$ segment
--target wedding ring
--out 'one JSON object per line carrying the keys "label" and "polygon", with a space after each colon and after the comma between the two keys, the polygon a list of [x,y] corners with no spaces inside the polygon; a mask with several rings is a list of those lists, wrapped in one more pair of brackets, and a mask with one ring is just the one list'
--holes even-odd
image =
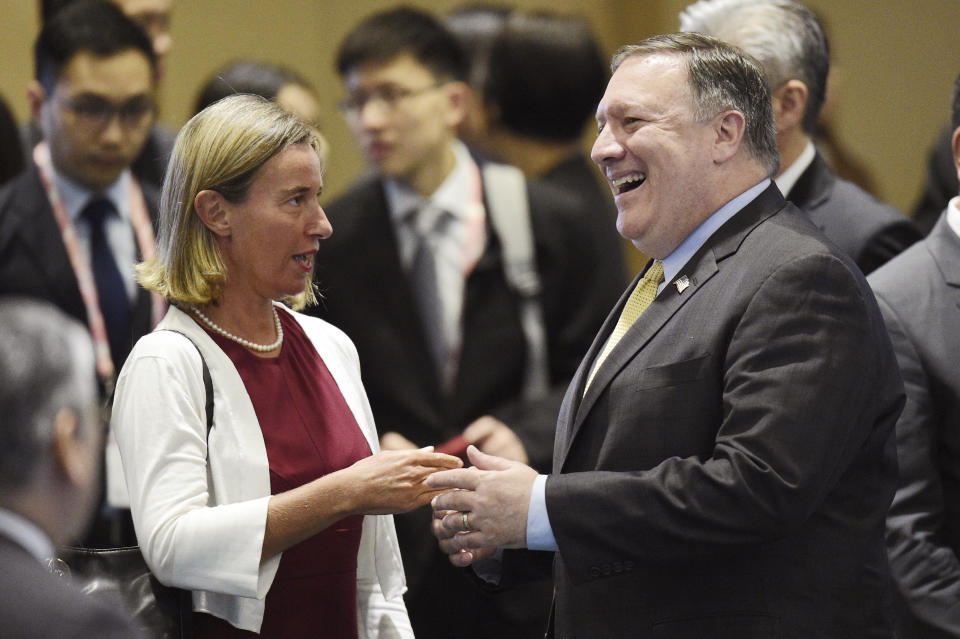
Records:
{"label": "wedding ring", "polygon": [[462,531],[468,531],[469,529],[468,516],[468,512],[462,512],[461,515]]}

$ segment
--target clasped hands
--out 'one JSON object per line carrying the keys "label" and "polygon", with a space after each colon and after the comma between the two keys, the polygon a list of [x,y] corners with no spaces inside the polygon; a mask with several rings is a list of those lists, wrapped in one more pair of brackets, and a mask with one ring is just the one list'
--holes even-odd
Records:
{"label": "clasped hands", "polygon": [[[516,434],[504,423],[490,416],[484,416],[471,423],[462,433],[464,439],[472,445],[467,448],[468,459],[473,464],[472,468],[436,471],[426,479],[426,484],[435,490],[445,490],[431,499],[434,512],[432,531],[438,539],[441,551],[448,555],[453,566],[463,567],[494,553],[498,547],[522,547],[526,545],[526,525],[531,489],[538,472],[527,466],[527,453]],[[381,438],[381,447],[386,450],[416,449],[415,444],[396,432],[387,432]]]}
{"label": "clasped hands", "polygon": [[432,531],[438,539],[441,551],[448,555],[452,564],[462,568],[495,553],[497,548],[517,548],[526,546],[526,526],[531,490],[538,473],[525,464],[483,453],[472,445],[467,448],[468,459],[474,467],[434,472],[425,482],[434,489],[453,489],[434,496],[431,502],[434,512]]}

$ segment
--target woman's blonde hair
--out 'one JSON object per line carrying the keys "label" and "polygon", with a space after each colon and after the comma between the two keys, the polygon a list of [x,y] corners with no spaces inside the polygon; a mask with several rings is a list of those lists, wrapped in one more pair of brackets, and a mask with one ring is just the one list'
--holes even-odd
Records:
{"label": "woman's blonde hair", "polygon": [[[195,211],[194,202],[198,193],[204,190],[217,190],[229,203],[243,202],[260,168],[276,155],[294,144],[308,143],[320,157],[320,141],[307,125],[271,101],[252,95],[233,95],[214,103],[190,119],[177,136],[161,192],[156,256],[135,266],[137,280],[144,288],[156,292],[170,302],[179,305],[204,305],[216,302],[220,298],[227,275],[214,234],[203,223]],[[302,293],[287,300],[296,310],[316,302],[311,274]]]}

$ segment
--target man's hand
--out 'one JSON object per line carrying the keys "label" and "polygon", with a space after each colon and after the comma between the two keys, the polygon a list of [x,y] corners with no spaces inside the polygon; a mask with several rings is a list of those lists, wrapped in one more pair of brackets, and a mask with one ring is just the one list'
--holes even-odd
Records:
{"label": "man's hand", "polygon": [[459,489],[437,495],[431,502],[435,513],[432,528],[440,543],[441,550],[449,556],[454,565],[463,566],[492,553],[496,547],[524,547],[526,543],[526,526],[530,495],[537,472],[526,465],[480,452],[475,446],[470,446],[467,452],[472,468],[436,472],[426,479],[427,484],[434,489],[449,488]]}
{"label": "man's hand", "polygon": [[451,563],[457,567],[466,567],[479,560],[492,555],[496,553],[497,548],[477,548],[468,550],[461,547],[455,537],[465,534],[458,531],[450,531],[443,526],[443,519],[448,515],[461,515],[457,511],[435,510],[433,514],[432,527],[433,534],[438,538],[441,552],[447,555]]}
{"label": "man's hand", "polygon": [[512,429],[502,422],[492,416],[483,416],[471,423],[463,432],[464,439],[469,443],[474,445],[481,451],[487,454],[501,457],[524,464],[528,464],[529,460],[525,447]]}

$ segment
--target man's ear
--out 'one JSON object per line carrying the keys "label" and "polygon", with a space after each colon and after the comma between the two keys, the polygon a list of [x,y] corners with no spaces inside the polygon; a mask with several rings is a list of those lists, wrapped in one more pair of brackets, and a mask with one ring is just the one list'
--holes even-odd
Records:
{"label": "man's ear", "polygon": [[41,122],[41,110],[47,98],[46,92],[41,84],[36,80],[31,80],[27,86],[27,98],[30,109],[31,118],[35,124],[39,127]]}
{"label": "man's ear", "polygon": [[802,125],[803,117],[806,109],[809,93],[807,85],[799,79],[790,79],[773,92],[772,99],[776,133],[779,134]]}
{"label": "man's ear", "polygon": [[443,89],[447,103],[446,118],[448,127],[453,128],[458,127],[466,117],[468,112],[472,90],[466,83],[458,81],[455,81],[444,84]]}
{"label": "man's ear", "polygon": [[713,129],[715,137],[713,147],[713,161],[718,164],[722,164],[735,156],[742,146],[745,133],[745,118],[739,111],[729,110],[715,116]]}
{"label": "man's ear", "polygon": [[222,237],[227,237],[231,235],[231,222],[227,202],[219,192],[209,189],[198,192],[194,201],[194,207],[201,221],[216,235]]}
{"label": "man's ear", "polygon": [[54,418],[53,431],[52,452],[57,472],[67,479],[71,484],[82,485],[89,470],[87,467],[91,461],[87,458],[87,453],[81,440],[80,422],[76,414],[71,409],[61,408]]}

